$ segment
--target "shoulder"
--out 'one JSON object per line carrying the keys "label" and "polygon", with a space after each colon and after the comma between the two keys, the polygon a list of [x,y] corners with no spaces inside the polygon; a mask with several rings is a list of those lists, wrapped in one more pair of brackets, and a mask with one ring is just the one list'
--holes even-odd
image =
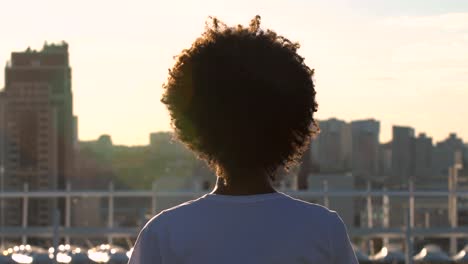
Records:
{"label": "shoulder", "polygon": [[322,231],[327,232],[334,237],[333,230],[340,229],[344,228],[344,224],[338,213],[324,206],[295,198],[285,194],[286,199],[285,200],[286,204],[283,208],[283,210],[288,212],[290,216],[291,215],[295,215],[295,218],[300,218],[308,225],[310,225],[323,228]]}
{"label": "shoulder", "polygon": [[168,209],[162,211],[158,214],[151,218],[146,224],[143,229],[150,233],[155,232],[164,228],[170,225],[178,224],[179,221],[183,221],[187,219],[192,214],[197,212],[199,204],[201,203],[202,197],[194,200],[188,201]]}
{"label": "shoulder", "polygon": [[290,208],[304,212],[304,213],[315,217],[319,216],[327,219],[329,218],[333,218],[337,215],[336,212],[331,210],[324,206],[310,202],[295,198],[290,196],[286,194],[282,194],[284,195],[286,199],[285,200]]}

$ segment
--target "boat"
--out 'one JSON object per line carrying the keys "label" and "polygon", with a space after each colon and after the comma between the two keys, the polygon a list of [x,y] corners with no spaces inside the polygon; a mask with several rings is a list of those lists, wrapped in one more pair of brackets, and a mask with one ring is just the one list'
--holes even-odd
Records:
{"label": "boat", "polygon": [[439,246],[432,244],[430,244],[423,247],[420,252],[413,257],[414,263],[423,264],[441,264],[452,263],[452,259],[444,252],[443,252]]}
{"label": "boat", "polygon": [[468,264],[468,246],[467,244],[464,248],[455,255],[452,258],[453,262],[458,264]]}
{"label": "boat", "polygon": [[405,256],[404,254],[398,246],[393,245],[389,245],[389,246],[382,247],[382,248],[379,252],[374,255],[370,256],[370,260],[374,263],[391,264],[404,264],[405,262]]}

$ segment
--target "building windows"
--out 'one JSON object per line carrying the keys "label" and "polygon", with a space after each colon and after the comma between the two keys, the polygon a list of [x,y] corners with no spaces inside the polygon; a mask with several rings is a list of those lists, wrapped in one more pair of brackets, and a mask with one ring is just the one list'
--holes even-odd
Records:
{"label": "building windows", "polygon": [[19,115],[19,119],[18,121],[20,129],[19,130],[19,148],[20,160],[19,162],[21,167],[36,167],[38,162],[37,151],[37,140],[38,124],[37,115],[34,111],[30,110],[23,110]]}

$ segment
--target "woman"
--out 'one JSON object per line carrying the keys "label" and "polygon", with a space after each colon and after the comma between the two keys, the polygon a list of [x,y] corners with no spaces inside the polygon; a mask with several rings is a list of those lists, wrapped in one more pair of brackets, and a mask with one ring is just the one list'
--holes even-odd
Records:
{"label": "woman", "polygon": [[299,160],[314,133],[318,130],[313,115],[317,108],[312,70],[304,64],[304,59],[297,54],[298,45],[272,31],[260,29],[260,17],[256,16],[247,27],[239,26],[229,27],[214,18],[201,37],[179,55],[175,65],[170,71],[162,101],[167,105],[177,137],[200,158],[206,161],[218,176],[217,184],[211,193],[162,212],[149,221],[138,236],[129,264],[167,263],[198,263],[202,264],[219,263],[280,263],[353,264],[357,262],[344,225],[337,213],[320,206],[295,199],[276,191],[270,183],[278,169],[287,169]]}

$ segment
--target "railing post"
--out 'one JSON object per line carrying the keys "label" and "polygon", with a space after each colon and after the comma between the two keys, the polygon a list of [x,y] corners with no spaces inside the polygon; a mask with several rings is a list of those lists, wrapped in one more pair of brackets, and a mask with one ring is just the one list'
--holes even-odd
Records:
{"label": "railing post", "polygon": [[406,223],[405,238],[406,242],[405,253],[405,263],[409,264],[413,264],[413,247],[411,230],[410,219],[411,218],[410,216],[409,209],[408,212],[406,214]]}
{"label": "railing post", "polygon": [[409,196],[409,214],[410,220],[409,225],[410,223],[410,228],[414,228],[415,220],[415,206],[414,187],[414,183],[412,179],[410,179],[409,184],[409,191],[410,189]]}
{"label": "railing post", "polygon": [[425,221],[425,228],[430,228],[430,214],[427,210],[424,214],[425,219],[424,223]]}
{"label": "railing post", "polygon": [[295,175],[295,176],[291,178],[291,182],[292,180],[290,187],[291,185],[290,189],[296,191],[298,190],[298,175]]}
{"label": "railing post", "polygon": [[[382,196],[383,208],[383,226],[385,229],[389,228],[390,224],[389,217],[389,196],[388,196],[386,187],[384,187],[383,192],[384,190],[383,198]],[[383,240],[383,246],[388,246],[389,242],[389,238],[388,237],[384,237]]]}
{"label": "railing post", "polygon": [[59,233],[60,217],[61,219],[60,213],[60,209],[59,211],[56,207],[53,212],[53,239],[54,255],[54,259],[55,263],[59,263],[57,261],[57,256],[59,244]]}
{"label": "railing post", "polygon": [[[366,197],[367,207],[367,227],[370,229],[374,228],[373,227],[373,213],[372,202],[372,198],[370,194],[371,190],[371,182],[369,181],[367,181],[367,193]],[[370,254],[374,254],[374,243],[373,239],[369,239],[369,250]]]}
{"label": "railing post", "polygon": [[[24,183],[23,188],[22,207],[22,224],[23,230],[27,230],[28,222],[28,206],[29,206],[27,194],[29,188],[28,183]],[[27,244],[27,236],[28,235],[24,234],[22,236],[22,244],[25,245]]]}
{"label": "railing post", "polygon": [[[65,203],[66,201],[65,208],[65,226],[67,229],[71,227],[71,183],[69,182],[67,182],[66,187],[66,196]],[[70,236],[67,234],[65,237],[65,244],[70,244]]]}
{"label": "railing post", "polygon": [[[113,228],[114,224],[114,184],[112,181],[109,185],[109,194],[108,207],[109,205],[108,212],[108,228],[111,229]],[[108,243],[111,244],[113,243],[113,237],[111,233],[109,231],[108,238]]]}
{"label": "railing post", "polygon": [[324,196],[323,198],[324,202],[324,206],[327,208],[329,208],[330,204],[329,203],[329,198],[328,189],[329,191],[328,181],[326,180],[323,181],[323,186]]}
{"label": "railing post", "polygon": [[286,189],[286,184],[284,179],[280,181],[280,189],[283,193]]}
{"label": "railing post", "polygon": [[[458,227],[457,206],[457,198],[456,194],[457,186],[457,176],[458,171],[456,167],[454,166],[449,168],[449,181],[448,185],[449,189],[448,204],[448,218],[451,229]],[[456,254],[457,250],[457,238],[451,234],[450,237],[450,254]]]}
{"label": "railing post", "polygon": [[4,186],[4,174],[5,170],[3,165],[4,163],[2,160],[0,167],[0,217],[0,250],[2,254],[5,249],[5,238],[4,234],[3,229],[5,225],[5,214],[4,191],[5,187]]}
{"label": "railing post", "polygon": [[406,252],[405,256],[407,264],[413,264],[413,243],[412,230],[414,226],[414,187],[412,178],[410,178],[409,183],[409,199],[408,203],[409,203],[406,222]]}
{"label": "railing post", "polygon": [[151,214],[152,216],[156,215],[157,205],[157,199],[156,195],[157,189],[157,185],[156,181],[153,181],[152,186],[151,206]]}

